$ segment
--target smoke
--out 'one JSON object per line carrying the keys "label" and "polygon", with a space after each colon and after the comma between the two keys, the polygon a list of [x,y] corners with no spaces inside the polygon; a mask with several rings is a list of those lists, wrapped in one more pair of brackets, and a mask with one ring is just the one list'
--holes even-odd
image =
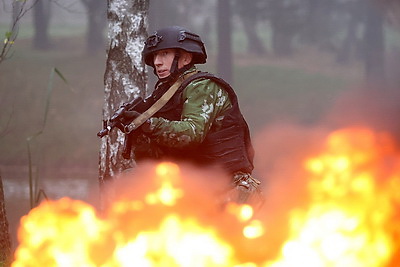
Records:
{"label": "smoke", "polygon": [[342,94],[337,100],[335,105],[327,117],[327,122],[328,122],[337,127],[344,127],[352,125],[361,125],[368,126],[378,131],[383,131],[391,133],[395,139],[400,138],[400,125],[397,121],[398,114],[400,113],[400,107],[399,103],[400,97],[400,91],[395,89],[376,88],[372,89],[357,88]]}
{"label": "smoke", "polygon": [[388,133],[397,143],[400,138],[400,124],[396,118],[400,112],[400,90],[392,89],[385,87],[375,87],[361,85],[347,90],[338,95],[328,112],[316,123],[307,125],[291,121],[276,122],[266,126],[260,131],[254,134],[253,141],[256,152],[255,162],[257,178],[263,181],[263,189],[266,200],[263,209],[267,228],[275,230],[270,233],[270,243],[277,245],[281,240],[285,240],[288,233],[282,225],[286,225],[292,210],[305,208],[309,201],[308,182],[310,174],[306,172],[305,163],[307,159],[319,154],[324,148],[327,136],[333,132],[341,129],[359,127],[364,127],[380,133]]}
{"label": "smoke", "polygon": [[371,128],[376,131],[380,131],[390,133],[396,141],[400,139],[400,124],[397,119],[400,109],[400,91],[398,86],[376,85],[369,85],[361,84],[343,91],[336,97],[331,106],[321,118],[320,120],[312,124],[303,124],[292,120],[280,121],[274,122],[265,126],[259,131],[254,133],[253,141],[256,152],[255,163],[257,175],[266,183],[268,187],[273,186],[273,182],[277,180],[289,181],[301,176],[298,172],[302,169],[301,162],[308,156],[315,154],[320,147],[325,137],[331,132],[340,129],[358,126]]}
{"label": "smoke", "polygon": [[[398,109],[395,104],[398,98],[398,93],[394,91],[367,90],[360,87],[344,93],[338,97],[332,108],[320,122],[313,125],[304,125],[287,121],[269,125],[254,136],[254,146],[257,152],[255,161],[257,178],[262,179],[265,200],[264,204],[253,217],[263,224],[263,235],[255,239],[245,239],[241,233],[244,228],[243,223],[225,209],[224,198],[229,193],[230,177],[217,168],[195,168],[191,165],[167,163],[145,162],[139,164],[136,168],[127,171],[104,188],[112,209],[106,209],[104,216],[112,222],[112,226],[105,235],[104,239],[94,247],[98,262],[103,261],[102,255],[112,255],[109,251],[119,246],[113,238],[115,232],[124,239],[129,236],[135,237],[158,228],[161,221],[172,214],[177,214],[187,222],[194,218],[206,229],[217,229],[222,241],[234,246],[235,256],[239,262],[263,262],[267,259],[275,259],[281,252],[282,246],[291,234],[289,225],[293,224],[292,216],[295,211],[303,210],[306,215],[307,207],[312,202],[308,187],[311,174],[305,168],[306,160],[320,154],[326,143],[326,138],[332,131],[347,127],[362,126],[394,133],[398,127],[393,122]],[[386,166],[386,158],[377,161],[379,167]],[[382,227],[371,227],[380,231]],[[372,194],[371,199],[375,200],[376,195]],[[379,204],[372,201],[374,207]],[[55,243],[61,238],[54,238]],[[347,205],[343,205],[344,211]]]}
{"label": "smoke", "polygon": [[203,199],[215,199],[218,194],[219,196],[224,189],[229,189],[229,177],[218,168],[213,168],[201,169],[189,164],[179,163],[179,165],[171,164],[160,164],[159,166],[157,161],[143,161],[134,168],[124,171],[119,178],[113,180],[112,184],[105,186],[106,192],[114,201],[125,200],[145,199],[148,192],[156,192],[165,182],[169,183],[174,187],[179,187],[189,192],[199,192],[189,196],[183,196],[188,199],[182,205],[190,207],[193,202],[203,203]]}

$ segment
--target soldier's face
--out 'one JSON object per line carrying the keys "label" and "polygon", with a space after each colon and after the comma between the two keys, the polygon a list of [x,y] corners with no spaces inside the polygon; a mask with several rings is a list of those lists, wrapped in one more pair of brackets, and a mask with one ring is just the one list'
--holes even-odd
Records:
{"label": "soldier's face", "polygon": [[[175,56],[175,49],[163,49],[165,50],[161,50],[154,53],[153,62],[155,67],[156,73],[159,79],[165,78],[169,76],[170,74],[171,67]],[[178,63],[178,68],[181,68],[187,64],[191,63],[192,56],[191,54],[186,52],[187,51],[180,51]]]}
{"label": "soldier's face", "polygon": [[158,78],[165,78],[169,76],[172,63],[175,56],[175,50],[173,49],[164,49],[166,50],[162,50],[155,52],[153,59],[156,72]]}

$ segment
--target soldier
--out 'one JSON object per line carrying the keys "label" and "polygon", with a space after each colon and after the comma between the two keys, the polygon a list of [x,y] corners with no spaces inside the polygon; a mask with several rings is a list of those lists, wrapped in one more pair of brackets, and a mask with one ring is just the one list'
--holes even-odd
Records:
{"label": "soldier", "polygon": [[204,64],[207,58],[206,49],[200,37],[184,28],[176,26],[159,29],[146,40],[143,55],[146,64],[152,67],[158,79],[153,92],[141,105],[137,105],[134,110],[124,112],[124,125],[128,126],[131,122],[152,105],[165,96],[171,88],[175,87],[173,94],[167,102],[140,126],[140,133],[136,138],[133,149],[137,161],[148,159],[165,159],[177,161],[188,161],[202,165],[218,165],[225,169],[233,178],[234,188],[238,189],[238,202],[245,202],[252,193],[259,190],[260,182],[251,176],[253,168],[253,159],[254,153],[250,138],[249,128],[240,111],[236,94],[229,84],[213,75],[205,72],[200,72],[194,64]]}

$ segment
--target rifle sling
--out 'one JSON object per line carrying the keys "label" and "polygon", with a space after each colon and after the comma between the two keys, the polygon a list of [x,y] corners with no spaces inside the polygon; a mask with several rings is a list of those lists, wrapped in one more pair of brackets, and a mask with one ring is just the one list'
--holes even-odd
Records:
{"label": "rifle sling", "polygon": [[181,77],[163,94],[161,98],[160,98],[148,109],[136,118],[129,124],[125,126],[124,131],[125,129],[125,133],[129,134],[130,133],[139,127],[147,120],[163,107],[172,97],[177,91],[180,87],[184,80],[198,72],[191,72]]}

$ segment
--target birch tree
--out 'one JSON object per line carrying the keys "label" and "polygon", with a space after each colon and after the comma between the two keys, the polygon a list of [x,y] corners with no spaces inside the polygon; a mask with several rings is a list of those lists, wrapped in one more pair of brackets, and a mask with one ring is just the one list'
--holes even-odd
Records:
{"label": "birch tree", "polygon": [[[104,94],[103,119],[107,120],[122,103],[139,96],[144,96],[146,91],[146,83],[147,77],[145,65],[141,55],[147,35],[147,20],[149,0],[108,0],[107,5],[108,31],[108,45],[106,65],[104,80],[105,89]],[[126,160],[121,156],[124,140],[124,134],[114,128],[107,136],[102,137],[101,143],[99,165],[99,180],[101,189],[105,182],[113,178],[118,173],[127,168],[134,166],[134,160]]]}
{"label": "birch tree", "polygon": [[4,197],[3,185],[2,180],[0,175],[0,266],[2,266],[2,264],[6,264],[11,258],[11,242],[9,232],[9,226],[6,214],[6,211]]}

